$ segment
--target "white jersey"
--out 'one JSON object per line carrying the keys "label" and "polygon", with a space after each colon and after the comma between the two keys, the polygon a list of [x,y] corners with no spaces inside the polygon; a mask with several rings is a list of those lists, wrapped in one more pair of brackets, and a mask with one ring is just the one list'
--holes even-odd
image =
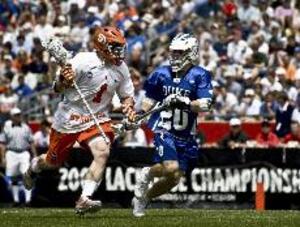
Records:
{"label": "white jersey", "polygon": [[[112,65],[105,65],[103,61],[99,58],[95,52],[81,52],[68,62],[73,65],[71,66],[75,72],[75,80],[77,84],[91,108],[100,123],[109,121],[108,113],[110,109],[113,96],[116,92],[120,98],[133,97],[134,89],[127,65],[123,62],[120,66]],[[58,108],[55,114],[52,127],[56,130],[63,133],[76,133],[87,129],[95,124],[87,109],[80,98],[80,96],[74,88],[69,88],[64,91],[64,99],[59,103]]]}
{"label": "white jersey", "polygon": [[9,150],[16,152],[22,152],[30,149],[31,144],[33,141],[33,136],[30,128],[27,124],[23,122],[18,125],[14,125],[12,121],[8,120],[9,121],[6,121],[4,125],[3,132],[4,137],[1,138],[2,142],[6,144],[6,149]]}

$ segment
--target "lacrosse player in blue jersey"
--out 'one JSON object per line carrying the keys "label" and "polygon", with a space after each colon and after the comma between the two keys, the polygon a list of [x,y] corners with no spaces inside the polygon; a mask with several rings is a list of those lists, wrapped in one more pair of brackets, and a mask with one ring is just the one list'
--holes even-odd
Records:
{"label": "lacrosse player in blue jersey", "polygon": [[[211,82],[211,74],[204,69],[196,65],[198,57],[198,42],[196,38],[189,34],[180,33],[173,39],[169,48],[170,54],[169,58],[170,62],[170,66],[165,66],[157,68],[146,80],[144,86],[146,97],[142,105],[143,111],[147,111],[159,103],[167,105],[168,109],[157,113],[153,114],[148,123],[155,134],[154,143],[156,150],[154,159],[155,165],[151,167],[146,167],[142,169],[140,177],[138,178],[135,190],[135,195],[132,201],[133,207],[133,216],[138,217],[145,216],[145,209],[150,200],[168,192],[179,183],[180,179],[193,161],[197,160],[198,152],[198,148],[195,137],[198,113],[209,111],[211,105],[213,92]],[[149,184],[155,177],[161,178],[149,188]]]}

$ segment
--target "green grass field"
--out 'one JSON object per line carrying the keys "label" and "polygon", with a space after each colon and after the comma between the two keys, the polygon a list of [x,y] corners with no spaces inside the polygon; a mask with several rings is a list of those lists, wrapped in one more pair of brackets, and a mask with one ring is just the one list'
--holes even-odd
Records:
{"label": "green grass field", "polygon": [[268,211],[259,213],[249,210],[208,210],[186,209],[149,209],[146,217],[138,219],[131,217],[131,210],[127,209],[104,209],[94,214],[85,215],[84,217],[79,217],[75,215],[72,209],[27,209],[0,209],[0,226],[12,227],[19,226],[32,226],[36,227],[57,226],[84,226],[155,226],[181,226],[202,227],[200,226],[209,227],[275,227],[300,226],[300,212],[296,211]]}

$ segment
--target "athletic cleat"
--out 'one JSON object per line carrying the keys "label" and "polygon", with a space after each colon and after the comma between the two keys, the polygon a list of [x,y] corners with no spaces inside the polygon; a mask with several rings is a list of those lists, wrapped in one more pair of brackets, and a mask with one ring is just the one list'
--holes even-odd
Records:
{"label": "athletic cleat", "polygon": [[29,168],[24,174],[23,176],[23,180],[24,186],[27,190],[31,190],[34,186],[36,177],[36,173],[35,175]]}
{"label": "athletic cleat", "polygon": [[86,213],[93,213],[99,211],[102,206],[102,202],[98,200],[92,200],[87,197],[85,197],[81,196],[77,202],[76,201],[75,212],[76,214],[83,215]]}
{"label": "athletic cleat", "polygon": [[137,180],[135,187],[135,192],[134,190],[135,197],[140,198],[145,197],[146,191],[148,190],[150,181],[148,174],[149,176],[149,171],[150,167],[144,167],[141,172],[140,175]]}
{"label": "athletic cleat", "polygon": [[139,198],[141,199],[134,197],[132,200],[133,212],[133,216],[139,218],[145,216],[145,210],[147,205],[147,201],[145,199]]}

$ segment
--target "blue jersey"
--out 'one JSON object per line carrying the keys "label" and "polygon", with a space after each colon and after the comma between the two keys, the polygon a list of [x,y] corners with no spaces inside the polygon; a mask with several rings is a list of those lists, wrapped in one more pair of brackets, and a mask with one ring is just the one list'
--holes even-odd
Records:
{"label": "blue jersey", "polygon": [[[146,96],[161,103],[165,98],[171,94],[177,94],[188,97],[191,101],[203,98],[212,98],[211,73],[198,66],[191,67],[183,77],[179,78],[174,77],[170,66],[164,66],[156,69],[147,79],[144,84],[144,89],[146,92]],[[175,136],[183,138],[189,138],[195,134],[198,114],[186,109],[174,109],[172,110],[168,110],[153,114],[149,120],[148,125],[154,132],[167,131]]]}

